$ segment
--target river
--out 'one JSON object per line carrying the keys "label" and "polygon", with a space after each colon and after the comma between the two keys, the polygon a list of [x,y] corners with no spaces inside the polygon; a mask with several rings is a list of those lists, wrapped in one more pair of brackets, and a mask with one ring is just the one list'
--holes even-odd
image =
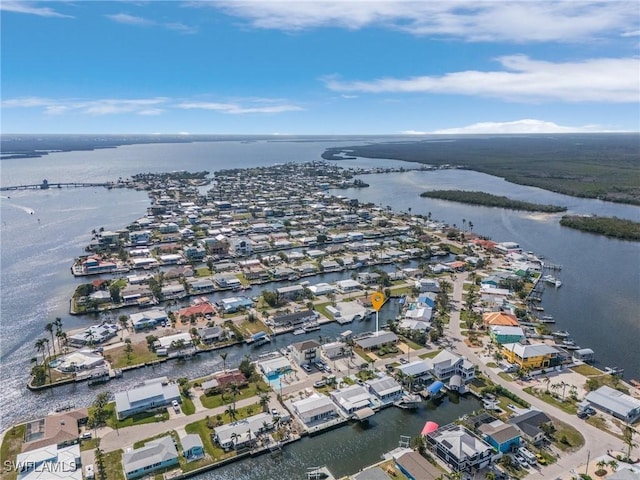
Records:
{"label": "river", "polygon": [[[640,273],[640,244],[604,238],[558,226],[558,217],[459,204],[418,197],[423,190],[453,188],[485,191],[527,201],[566,205],[571,213],[613,215],[640,221],[640,208],[561,195],[526,186],[515,185],[488,175],[462,170],[367,175],[362,177],[370,188],[333,192],[399,210],[427,214],[451,224],[473,223],[473,230],[497,241],[514,241],[564,268],[556,274],[563,282],[561,289],[547,289],[543,296],[544,311],[557,319],[556,328],[569,330],[580,346],[594,348],[599,364],[624,367],[626,378],[640,378],[640,317],[639,313]],[[45,335],[44,324],[60,316],[66,330],[96,322],[95,318],[69,316],[67,303],[76,285],[82,281],[69,274],[73,258],[82,253],[94,228],[119,229],[143,215],[149,202],[144,192],[90,188],[82,189],[13,192],[1,200],[1,329],[0,342],[3,394],[0,402],[2,429],[12,423],[41,415],[61,403],[89,404],[100,390],[124,390],[143,377],[167,374],[173,377],[205,375],[222,365],[218,354],[199,355],[198,359],[127,373],[124,379],[93,389],[83,383],[37,394],[29,392],[25,386],[30,360],[35,355],[34,340]],[[210,170],[318,160],[326,147],[354,144],[347,139],[341,141],[271,142],[267,141],[129,145],[112,149],[52,153],[42,158],[2,160],[2,185],[64,181],[93,182],[114,180],[137,173],[178,170]],[[339,457],[348,445],[361,445],[357,455],[367,462],[375,460],[381,452],[395,446],[402,430],[411,434],[424,424],[421,418],[415,423],[393,408],[376,416],[373,428],[362,433],[350,426],[295,445],[285,454],[286,464],[328,463],[338,474],[350,472]],[[271,460],[256,459],[226,468],[223,478],[267,479]],[[408,163],[389,160],[344,160],[344,166],[414,166]],[[233,347],[226,363],[230,364],[247,353],[246,347]],[[334,324],[308,336],[334,336],[339,332]],[[374,454],[366,458],[368,435],[379,438]],[[263,347],[264,351],[286,345],[291,339],[280,337],[274,345]],[[305,457],[312,443],[320,461]],[[395,316],[393,303],[381,315]],[[348,328],[369,329],[365,321]],[[450,405],[437,411],[449,416]],[[268,472],[261,476],[246,473],[262,470]],[[348,442],[332,442],[333,435]],[[452,419],[459,413],[453,408]]]}

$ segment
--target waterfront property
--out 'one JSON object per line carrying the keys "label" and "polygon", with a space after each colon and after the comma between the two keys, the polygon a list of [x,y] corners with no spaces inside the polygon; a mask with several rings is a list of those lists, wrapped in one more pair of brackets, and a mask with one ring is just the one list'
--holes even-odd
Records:
{"label": "waterfront property", "polygon": [[286,357],[282,356],[276,356],[267,360],[259,361],[257,365],[267,378],[276,374],[280,374],[285,373],[291,370],[291,365],[289,361]]}
{"label": "waterfront property", "polygon": [[519,343],[511,343],[509,344],[504,344],[501,352],[507,362],[512,364],[516,364],[522,369],[526,369],[533,370],[545,368],[552,368],[560,365],[564,357],[558,349],[552,346],[544,344],[532,344],[526,345]]}
{"label": "waterfront property", "polygon": [[272,320],[276,327],[293,327],[304,324],[304,323],[314,321],[316,320],[318,315],[316,312],[309,310],[305,310],[296,312],[280,315],[275,316]]}
{"label": "waterfront property", "polygon": [[593,407],[610,414],[620,419],[629,424],[633,423],[640,418],[640,400],[610,387],[605,385],[594,391],[588,393],[585,398]]}
{"label": "waterfront property", "polygon": [[105,364],[104,358],[98,354],[85,349],[82,349],[65,355],[57,361],[56,369],[62,372],[78,372],[96,369],[103,367]]}
{"label": "waterfront property", "polygon": [[183,450],[183,455],[187,461],[191,461],[199,459],[204,457],[205,453],[201,438],[198,434],[187,434],[180,438],[180,442]]}
{"label": "waterfront property", "polygon": [[178,385],[174,383],[169,383],[167,377],[160,377],[154,379],[146,380],[141,384],[129,390],[122,392],[115,393],[116,414],[119,421],[137,413],[168,406],[175,400],[181,403],[181,398]]}
{"label": "waterfront property", "polygon": [[226,451],[233,449],[247,448],[252,446],[255,442],[257,434],[271,430],[274,426],[274,420],[271,414],[267,413],[261,413],[235,422],[215,428],[214,440]]}
{"label": "waterfront property", "polygon": [[394,379],[388,376],[384,376],[366,381],[366,384],[370,392],[381,405],[387,405],[391,404],[403,396],[403,391],[401,385]]}
{"label": "waterfront property", "polygon": [[41,419],[30,422],[26,424],[25,442],[21,451],[26,452],[53,445],[58,448],[61,448],[78,443],[79,439],[79,425],[86,423],[88,416],[88,410],[85,408],[80,409],[58,414],[51,414]]}
{"label": "waterfront property", "polygon": [[124,470],[127,480],[131,480],[152,474],[153,472],[178,465],[178,453],[172,437],[168,435],[155,440],[150,441],[140,448],[125,452],[122,457],[122,461]]}
{"label": "waterfront property", "polygon": [[336,406],[332,400],[327,396],[315,393],[308,397],[292,403],[293,410],[304,424],[309,425],[327,420],[338,416]]}
{"label": "waterfront property", "polygon": [[425,361],[429,367],[429,371],[434,378],[443,382],[449,382],[450,387],[461,392],[465,390],[465,386],[475,378],[475,365],[465,358],[447,350],[442,350],[432,359],[426,359]]}
{"label": "waterfront property", "polygon": [[519,326],[490,325],[489,330],[489,334],[491,339],[496,343],[500,345],[505,344],[522,342],[525,338],[524,330]]}
{"label": "waterfront property", "polygon": [[476,436],[470,431],[461,425],[449,424],[434,431],[425,436],[428,448],[434,452],[436,456],[448,465],[453,471],[465,471],[467,472],[476,471],[489,465],[491,461],[493,453],[493,448],[483,440]]}
{"label": "waterfront property", "polygon": [[357,339],[356,344],[360,347],[365,350],[370,350],[374,349],[379,348],[386,345],[391,345],[397,343],[398,339],[397,335],[395,333],[388,331],[379,331],[377,332],[372,332],[368,335]]}
{"label": "waterfront property", "polygon": [[21,466],[17,478],[19,480],[41,480],[46,478],[48,480],[82,480],[82,465],[81,461],[80,448],[78,444],[63,447],[59,447],[53,443],[27,452],[18,454],[16,458],[16,464]]}
{"label": "waterfront property", "polygon": [[355,413],[360,410],[370,410],[371,402],[370,395],[366,388],[360,385],[352,385],[345,388],[332,391],[330,394],[332,400],[345,414],[350,415]]}
{"label": "waterfront property", "polygon": [[151,309],[145,311],[131,314],[129,318],[132,326],[134,330],[138,331],[150,328],[154,328],[161,323],[168,321],[168,317],[165,311],[158,309]]}
{"label": "waterfront property", "polygon": [[394,456],[395,463],[403,474],[406,475],[409,480],[435,480],[438,478],[442,478],[442,473],[437,467],[433,465],[425,458],[417,452],[413,451],[410,451]]}
{"label": "waterfront property", "polygon": [[321,344],[313,339],[301,342],[295,343],[291,345],[291,352],[293,360],[299,365],[309,364],[313,363],[320,358],[320,352]]}

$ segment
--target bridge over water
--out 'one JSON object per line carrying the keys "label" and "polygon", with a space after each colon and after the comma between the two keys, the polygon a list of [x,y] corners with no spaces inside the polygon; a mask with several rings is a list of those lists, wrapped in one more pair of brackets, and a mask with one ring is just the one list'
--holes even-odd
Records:
{"label": "bridge over water", "polygon": [[67,182],[49,183],[45,178],[42,183],[38,184],[19,185],[15,186],[0,187],[0,191],[8,191],[23,190],[36,189],[45,190],[53,188],[68,188],[91,187],[104,187],[111,188],[115,185],[111,182],[99,183]]}

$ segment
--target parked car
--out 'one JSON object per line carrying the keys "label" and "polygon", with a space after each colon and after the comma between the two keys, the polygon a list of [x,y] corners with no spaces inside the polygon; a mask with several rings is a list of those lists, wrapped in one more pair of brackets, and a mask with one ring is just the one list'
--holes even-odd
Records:
{"label": "parked car", "polygon": [[398,359],[401,364],[406,364],[410,362],[406,359],[406,358],[402,357]]}
{"label": "parked car", "polygon": [[90,440],[92,437],[92,433],[90,432],[84,432],[80,437],[81,440]]}
{"label": "parked car", "polygon": [[276,417],[280,415],[279,411],[276,409],[274,408],[271,410],[272,416]]}
{"label": "parked car", "polygon": [[85,479],[90,480],[95,478],[94,468],[93,464],[90,464],[85,466]]}
{"label": "parked car", "polygon": [[529,468],[529,464],[527,460],[522,456],[520,454],[516,454],[514,457],[516,461],[522,468],[527,469]]}
{"label": "parked car", "polygon": [[326,385],[326,381],[324,380],[319,380],[315,382],[314,382],[313,386],[316,388],[320,388],[325,386]]}
{"label": "parked car", "polygon": [[177,400],[173,400],[172,402],[172,406],[174,410],[176,413],[180,413],[180,406]]}
{"label": "parked car", "polygon": [[312,370],[310,366],[308,365],[310,364],[302,364],[302,368],[308,373],[310,373]]}

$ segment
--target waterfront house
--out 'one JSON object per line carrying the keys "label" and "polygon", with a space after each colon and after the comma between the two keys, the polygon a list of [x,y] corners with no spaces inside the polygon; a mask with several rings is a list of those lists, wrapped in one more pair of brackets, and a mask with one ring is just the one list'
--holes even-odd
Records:
{"label": "waterfront house", "polygon": [[277,315],[272,319],[274,326],[283,328],[286,327],[292,327],[304,324],[304,323],[309,322],[315,321],[319,315],[315,311],[309,310],[304,310],[302,311],[285,314]]}
{"label": "waterfront house", "polygon": [[485,440],[491,445],[496,448],[498,452],[505,453],[513,451],[520,446],[520,431],[513,425],[504,423],[498,419],[493,422],[480,425],[479,430],[485,436]]}
{"label": "waterfront house", "polygon": [[294,300],[297,298],[302,296],[304,288],[300,285],[289,285],[291,286],[280,287],[276,289],[276,293],[279,299],[288,300]]}
{"label": "waterfront house", "polygon": [[220,305],[224,313],[234,313],[242,309],[250,308],[253,304],[251,299],[244,297],[228,297],[230,298],[225,298],[218,302],[218,305]]}
{"label": "waterfront house", "polygon": [[[475,378],[475,365],[463,357],[445,349],[440,352],[432,359],[424,359],[429,366],[430,373],[434,378],[443,382],[449,382],[450,389],[461,391],[465,390],[464,386],[470,382]],[[461,377],[456,380],[455,377]]]}
{"label": "waterfront house", "polygon": [[268,377],[274,374],[274,373],[279,374],[287,372],[291,370],[291,365],[289,361],[286,357],[282,356],[276,356],[276,357],[261,361],[258,362],[258,366],[263,373]]}
{"label": "waterfront house", "polygon": [[573,351],[572,357],[576,360],[582,361],[586,363],[590,363],[595,361],[595,353],[592,349],[588,348],[584,348]]}
{"label": "waterfront house", "polygon": [[430,370],[432,366],[424,360],[416,360],[406,364],[398,366],[396,370],[401,373],[405,376],[411,378],[415,380],[423,381],[431,378]]}
{"label": "waterfront house", "polygon": [[370,414],[371,398],[369,392],[365,387],[356,384],[340,389],[332,391],[330,394],[332,400],[345,414],[349,415],[357,413],[357,411],[367,409],[364,415]]}
{"label": "waterfront house", "polygon": [[206,278],[201,278],[197,279],[189,280],[188,284],[189,292],[192,294],[201,294],[210,293],[214,292],[215,288],[214,282],[210,279]]}
{"label": "waterfront house", "polygon": [[462,426],[454,424],[449,424],[434,431],[425,436],[428,448],[454,471],[464,471],[469,472],[476,471],[485,467],[490,464],[493,453],[493,447]]}
{"label": "waterfront house", "polygon": [[369,314],[369,310],[358,302],[352,301],[348,302],[337,302],[334,306],[328,305],[326,308],[327,312],[331,315],[331,319],[336,320],[339,324],[349,323],[356,320],[362,320]]}
{"label": "waterfront house", "polygon": [[322,350],[325,356],[329,359],[335,359],[340,357],[349,356],[351,353],[351,349],[343,342],[330,342],[322,345]]}
{"label": "waterfront house", "polygon": [[37,420],[27,423],[26,428],[27,432],[39,432],[34,436],[27,433],[26,440],[22,447],[23,452],[35,450],[53,445],[58,448],[61,448],[78,443],[79,439],[79,425],[85,424],[88,418],[88,412],[87,408],[84,408],[58,414],[50,414],[42,419]]}
{"label": "waterfront house", "polygon": [[629,424],[633,423],[640,418],[640,400],[606,385],[588,393],[585,398],[587,402],[596,408],[620,419]]}
{"label": "waterfront house", "polygon": [[370,393],[383,405],[391,404],[403,396],[403,391],[401,385],[394,379],[388,376],[383,376],[364,382],[368,388]]}
{"label": "waterfront house", "polygon": [[211,318],[216,312],[215,308],[209,301],[204,301],[179,310],[173,313],[177,321],[180,321],[185,323],[190,322],[191,318]]}
{"label": "waterfront house", "polygon": [[82,480],[82,465],[81,461],[80,448],[78,444],[60,447],[55,444],[52,444],[18,454],[16,458],[17,472],[17,480]]}
{"label": "waterfront house", "polygon": [[65,355],[62,357],[61,361],[55,368],[61,372],[78,372],[96,369],[103,367],[105,363],[103,356],[86,349],[82,349]]}
{"label": "waterfront house", "polygon": [[116,414],[119,421],[137,413],[165,407],[171,404],[174,399],[181,403],[180,391],[178,385],[174,383],[169,383],[166,377],[161,377],[147,380],[131,389],[121,392],[115,393]]}
{"label": "waterfront house", "polygon": [[354,280],[350,279],[345,280],[337,281],[336,286],[339,292],[343,293],[349,293],[355,291],[360,290],[364,287],[360,283]]}
{"label": "waterfront house", "polygon": [[523,438],[534,444],[538,444],[544,440],[545,436],[543,424],[551,424],[551,419],[543,412],[536,410],[529,410],[529,411],[508,420],[508,423],[514,425],[521,433]]}
{"label": "waterfront house", "polygon": [[509,343],[502,346],[501,352],[506,361],[512,364],[517,364],[520,369],[525,369],[534,370],[546,368],[552,368],[560,365],[564,357],[558,349],[552,346],[544,344],[536,344],[524,345],[520,343]]}
{"label": "waterfront house", "polygon": [[158,325],[168,321],[168,317],[165,311],[158,309],[153,309],[131,314],[129,318],[131,324],[135,331],[138,331],[150,328],[154,328]]}
{"label": "waterfront house", "polygon": [[118,327],[114,324],[105,323],[98,325],[93,325],[87,328],[82,332],[71,335],[69,335],[67,339],[70,345],[76,347],[80,347],[91,344],[96,345],[107,341],[117,335]]}
{"label": "waterfront house", "polygon": [[292,359],[299,365],[314,363],[318,359],[320,358],[320,352],[321,344],[314,340],[306,340],[306,341],[295,343],[291,345],[291,351]]}
{"label": "waterfront house", "polygon": [[336,417],[338,414],[336,408],[336,406],[330,398],[324,395],[315,393],[310,396],[301,400],[296,401],[292,403],[293,410],[303,423],[308,425],[328,419]]}
{"label": "waterfront house", "polygon": [[214,440],[226,451],[233,449],[247,448],[252,446],[255,442],[257,434],[271,430],[274,426],[274,420],[272,415],[268,413],[261,413],[230,424],[220,426],[215,429]]}
{"label": "waterfront house", "polygon": [[184,298],[187,294],[183,284],[179,283],[173,283],[165,286],[161,288],[162,299],[166,300],[173,299]]}
{"label": "waterfront house", "polygon": [[221,326],[217,326],[202,328],[198,330],[198,335],[201,341],[205,344],[211,344],[224,339],[226,332]]}
{"label": "waterfront house", "polygon": [[192,346],[193,340],[190,333],[183,332],[171,335],[164,336],[159,338],[154,342],[154,346],[158,349],[165,349],[167,350],[178,349],[178,346],[187,347]]}
{"label": "waterfront house", "polygon": [[371,332],[368,336],[356,339],[356,344],[365,350],[370,350],[379,348],[383,346],[395,344],[398,340],[398,336],[394,333],[389,331],[380,331],[376,332]]}
{"label": "waterfront house", "polygon": [[148,442],[142,447],[123,453],[122,458],[122,463],[127,480],[131,480],[149,475],[156,471],[175,466],[178,466],[178,453],[172,437],[168,435]]}
{"label": "waterfront house", "polygon": [[522,342],[526,338],[522,328],[518,326],[513,326],[491,325],[489,328],[489,336],[494,342],[500,345],[510,343]]}
{"label": "waterfront house", "polygon": [[193,461],[204,457],[205,454],[204,449],[200,435],[196,434],[187,434],[180,438],[180,442],[183,450],[183,455],[187,461]]}
{"label": "waterfront house", "polygon": [[432,464],[424,457],[419,453],[415,451],[408,451],[395,456],[394,457],[395,463],[402,473],[410,480],[435,480],[442,477],[442,473],[436,466]]}

